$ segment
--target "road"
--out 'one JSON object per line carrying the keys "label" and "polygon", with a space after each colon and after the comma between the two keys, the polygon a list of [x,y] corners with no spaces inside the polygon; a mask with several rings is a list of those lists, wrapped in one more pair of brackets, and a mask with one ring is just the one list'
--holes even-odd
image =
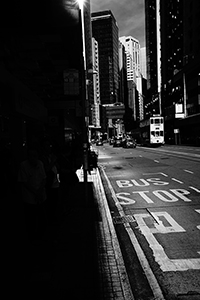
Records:
{"label": "road", "polygon": [[99,153],[99,166],[113,221],[120,244],[130,282],[135,299],[164,299],[168,300],[179,299],[193,300],[200,299],[200,171],[200,148],[181,146],[165,146],[158,148],[152,148],[138,147],[134,149],[115,148],[107,143],[102,146],[96,148]]}

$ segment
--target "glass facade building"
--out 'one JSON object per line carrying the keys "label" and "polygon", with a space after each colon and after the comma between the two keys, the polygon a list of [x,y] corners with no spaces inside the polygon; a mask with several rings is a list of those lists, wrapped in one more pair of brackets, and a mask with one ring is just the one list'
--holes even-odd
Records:
{"label": "glass facade building", "polygon": [[101,104],[110,104],[118,102],[118,88],[119,82],[118,77],[119,79],[118,64],[119,60],[118,59],[118,26],[116,21],[111,11],[109,10],[105,10],[107,11],[95,12],[92,13],[92,33],[93,37],[97,40],[99,49],[99,66],[100,82],[100,86]]}

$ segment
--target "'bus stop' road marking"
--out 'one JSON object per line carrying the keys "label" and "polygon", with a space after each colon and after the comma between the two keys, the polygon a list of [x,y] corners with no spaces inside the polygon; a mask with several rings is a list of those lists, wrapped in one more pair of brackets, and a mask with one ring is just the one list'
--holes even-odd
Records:
{"label": "'bus stop' road marking", "polygon": [[[141,265],[151,288],[155,299],[160,300],[165,300],[165,299],[162,292],[157,280],[155,276],[141,247],[129,223],[124,223],[124,226],[130,238],[132,244],[136,252]],[[125,217],[126,216],[121,205],[120,204],[116,196],[113,188],[104,170],[102,168],[102,171],[107,182],[109,188],[111,192],[113,198],[116,204],[116,206],[121,217]]]}

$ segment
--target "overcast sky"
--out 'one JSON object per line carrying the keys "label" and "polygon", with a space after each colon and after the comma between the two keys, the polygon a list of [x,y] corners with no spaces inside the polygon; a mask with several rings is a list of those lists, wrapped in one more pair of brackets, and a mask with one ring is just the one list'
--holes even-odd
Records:
{"label": "overcast sky", "polygon": [[91,12],[95,12],[109,9],[111,10],[117,22],[119,29],[119,36],[131,36],[139,40],[141,48],[145,46],[145,19],[144,4],[144,0],[91,0]]}

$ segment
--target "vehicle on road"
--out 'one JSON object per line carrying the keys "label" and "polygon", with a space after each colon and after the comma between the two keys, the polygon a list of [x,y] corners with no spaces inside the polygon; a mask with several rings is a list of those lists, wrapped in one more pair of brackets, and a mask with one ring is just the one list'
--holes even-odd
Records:
{"label": "vehicle on road", "polygon": [[136,148],[137,143],[136,142],[134,139],[130,138],[126,138],[123,142],[122,144],[123,148]]}
{"label": "vehicle on road", "polygon": [[102,139],[98,139],[96,142],[96,146],[102,146],[103,144],[103,140]]}
{"label": "vehicle on road", "polygon": [[141,141],[141,145],[148,146],[160,146],[164,144],[164,118],[159,115],[154,115],[148,119],[142,120],[139,125],[140,129]]}
{"label": "vehicle on road", "polygon": [[114,139],[113,146],[114,147],[121,147],[122,145],[122,138],[121,137],[117,137]]}
{"label": "vehicle on road", "polygon": [[114,138],[113,137],[109,139],[109,145],[113,145],[114,141]]}

